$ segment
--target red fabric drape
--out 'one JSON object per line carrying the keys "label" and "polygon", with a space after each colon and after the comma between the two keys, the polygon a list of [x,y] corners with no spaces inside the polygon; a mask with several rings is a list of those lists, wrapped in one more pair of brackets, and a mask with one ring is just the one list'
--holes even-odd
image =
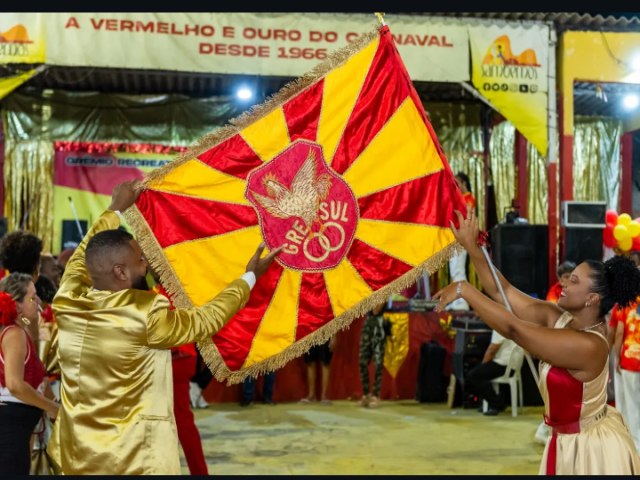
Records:
{"label": "red fabric drape", "polygon": [[[440,326],[438,313],[432,312],[409,312],[409,352],[394,381],[388,372],[384,369],[381,399],[415,399],[417,376],[419,363],[420,347],[423,343],[435,340],[444,346],[447,351],[443,375],[451,374],[451,362],[454,342]],[[360,398],[362,393],[358,362],[359,340],[364,319],[357,319],[351,324],[350,328],[337,334],[336,343],[331,364],[328,397],[333,400],[353,399]],[[300,400],[307,395],[306,365],[300,356],[277,371],[273,398],[275,402],[292,402]],[[214,378],[204,392],[204,397],[209,403],[238,402],[241,397],[241,385],[227,386]],[[262,378],[258,378],[256,392],[262,392]],[[316,391],[320,392],[320,372],[317,374],[318,383]]]}

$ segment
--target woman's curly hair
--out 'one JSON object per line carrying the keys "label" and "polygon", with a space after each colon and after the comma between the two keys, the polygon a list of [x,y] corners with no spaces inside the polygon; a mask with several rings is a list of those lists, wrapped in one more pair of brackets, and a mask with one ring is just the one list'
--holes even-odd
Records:
{"label": "woman's curly hair", "polygon": [[6,235],[0,242],[0,262],[5,269],[12,273],[16,272],[34,275],[38,270],[43,245],[42,240],[32,233],[22,230],[17,230]]}
{"label": "woman's curly hair", "polygon": [[600,315],[604,316],[617,304],[622,307],[628,306],[631,302],[635,301],[640,293],[640,271],[630,259],[624,256],[615,256],[605,262],[590,260],[585,261],[591,268],[591,276],[593,283],[592,291],[599,294],[601,298],[600,305]]}

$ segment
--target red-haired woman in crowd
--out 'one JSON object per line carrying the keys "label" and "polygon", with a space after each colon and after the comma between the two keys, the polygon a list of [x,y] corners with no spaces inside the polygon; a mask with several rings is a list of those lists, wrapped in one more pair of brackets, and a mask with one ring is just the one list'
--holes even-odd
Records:
{"label": "red-haired woman in crowd", "polygon": [[30,437],[44,409],[52,419],[57,415],[58,405],[44,394],[46,387],[44,366],[38,357],[36,343],[38,339],[39,301],[31,275],[19,273],[12,273],[0,281],[0,366],[0,473],[29,475],[31,458],[30,451]]}

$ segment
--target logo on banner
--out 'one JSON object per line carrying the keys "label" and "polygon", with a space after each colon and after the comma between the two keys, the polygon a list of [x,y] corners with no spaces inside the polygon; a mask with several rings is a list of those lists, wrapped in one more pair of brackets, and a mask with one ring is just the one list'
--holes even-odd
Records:
{"label": "logo on banner", "polygon": [[245,195],[257,209],[264,240],[270,250],[284,245],[284,249],[277,259],[280,263],[294,269],[316,271],[334,267],[345,257],[354,237],[359,215],[356,199],[348,184],[326,164],[320,145],[299,139],[273,159],[249,174]]}
{"label": "logo on banner", "polygon": [[511,41],[508,35],[502,35],[494,40],[488,49],[483,59],[481,67],[481,82],[485,91],[531,93],[537,93],[538,70],[542,66],[538,63],[535,51],[529,48],[516,55],[512,50]]}
{"label": "logo on banner", "polygon": [[29,46],[34,43],[29,37],[28,31],[25,26],[19,24],[12,27],[8,30],[6,32],[0,33],[0,56],[30,56]]}

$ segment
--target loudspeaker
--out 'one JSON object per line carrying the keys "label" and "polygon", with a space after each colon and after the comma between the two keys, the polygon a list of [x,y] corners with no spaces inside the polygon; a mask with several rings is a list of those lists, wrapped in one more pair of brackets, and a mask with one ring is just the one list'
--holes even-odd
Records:
{"label": "loudspeaker", "polygon": [[490,330],[481,330],[477,331],[456,329],[454,352],[463,355],[476,355],[483,356],[490,343],[492,331]]}
{"label": "loudspeaker", "polygon": [[605,202],[563,201],[561,211],[561,225],[564,227],[605,227],[607,203]]}
{"label": "loudspeaker", "polygon": [[588,259],[599,260],[603,259],[603,227],[597,227],[588,228],[582,227],[567,227],[565,230],[565,249],[564,258],[568,261],[573,261],[576,265]]}
{"label": "loudspeaker", "polygon": [[495,265],[510,283],[525,293],[540,298],[545,299],[548,288],[548,225],[508,224],[502,223],[492,228],[490,232],[493,260]]}
{"label": "loudspeaker", "polygon": [[[79,244],[83,238],[78,230],[77,224],[75,220],[62,220],[62,232],[61,251],[68,247],[65,246],[66,244],[71,243]],[[80,220],[80,224],[84,235],[86,234],[88,227],[88,220]]]}
{"label": "loudspeaker", "polygon": [[425,343],[421,344],[416,393],[416,399],[420,402],[443,402],[446,398],[446,384],[443,372],[447,350],[442,345],[433,340],[429,343]]}

